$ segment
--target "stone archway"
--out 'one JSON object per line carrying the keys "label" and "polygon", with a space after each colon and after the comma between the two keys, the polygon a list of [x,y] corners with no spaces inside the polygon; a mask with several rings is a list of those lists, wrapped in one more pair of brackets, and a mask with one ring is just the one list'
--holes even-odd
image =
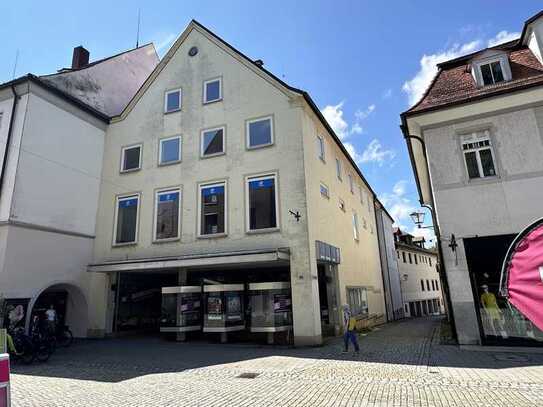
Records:
{"label": "stone archway", "polygon": [[29,305],[29,312],[27,316],[27,327],[28,329],[33,313],[38,312],[44,308],[48,308],[51,303],[58,309],[59,315],[64,324],[68,325],[74,336],[75,337],[86,337],[88,325],[88,303],[86,298],[81,289],[72,283],[59,282],[48,286],[40,291],[39,294],[32,299]]}

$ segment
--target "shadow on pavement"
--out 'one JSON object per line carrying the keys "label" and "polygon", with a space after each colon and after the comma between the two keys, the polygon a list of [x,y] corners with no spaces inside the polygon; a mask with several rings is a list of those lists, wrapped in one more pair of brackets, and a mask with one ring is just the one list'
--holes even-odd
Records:
{"label": "shadow on pavement", "polygon": [[440,345],[434,339],[440,323],[439,317],[398,321],[377,328],[370,333],[359,337],[361,351],[359,355],[341,353],[343,345],[341,338],[329,338],[324,346],[312,348],[293,348],[251,344],[222,344],[199,341],[183,343],[169,342],[156,337],[94,340],[77,341],[71,348],[58,350],[46,364],[14,365],[11,370],[15,374],[97,381],[102,382],[117,382],[151,374],[181,372],[191,369],[250,361],[257,371],[260,363],[264,369],[271,356],[321,360],[350,361],[397,365],[398,368],[418,366],[490,369],[501,369],[530,366],[543,366],[543,354],[515,354],[508,356],[502,353],[467,351],[456,346]]}

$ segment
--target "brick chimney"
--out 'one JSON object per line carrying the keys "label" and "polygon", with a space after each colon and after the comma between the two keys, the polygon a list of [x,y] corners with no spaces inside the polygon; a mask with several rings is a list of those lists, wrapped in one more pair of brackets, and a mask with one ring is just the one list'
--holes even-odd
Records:
{"label": "brick chimney", "polygon": [[72,69],[78,69],[88,65],[89,61],[89,57],[90,55],[88,50],[86,50],[83,46],[79,46],[74,48],[73,52],[72,65]]}

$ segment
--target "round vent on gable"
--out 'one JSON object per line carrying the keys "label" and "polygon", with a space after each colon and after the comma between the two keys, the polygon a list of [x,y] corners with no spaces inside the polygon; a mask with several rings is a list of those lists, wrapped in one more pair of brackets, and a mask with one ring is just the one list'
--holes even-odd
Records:
{"label": "round vent on gable", "polygon": [[189,49],[188,55],[192,57],[196,55],[198,52],[198,48],[195,46],[194,46]]}

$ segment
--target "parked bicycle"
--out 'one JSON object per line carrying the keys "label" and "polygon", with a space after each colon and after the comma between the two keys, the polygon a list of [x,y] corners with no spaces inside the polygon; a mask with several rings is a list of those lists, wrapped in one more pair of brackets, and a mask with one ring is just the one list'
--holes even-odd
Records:
{"label": "parked bicycle", "polygon": [[25,364],[29,364],[36,360],[40,362],[46,362],[50,357],[52,353],[52,349],[48,341],[40,335],[34,334],[30,336],[25,334],[23,328],[18,328],[10,332],[13,342],[14,349],[10,349],[10,354],[15,361],[19,360]]}

